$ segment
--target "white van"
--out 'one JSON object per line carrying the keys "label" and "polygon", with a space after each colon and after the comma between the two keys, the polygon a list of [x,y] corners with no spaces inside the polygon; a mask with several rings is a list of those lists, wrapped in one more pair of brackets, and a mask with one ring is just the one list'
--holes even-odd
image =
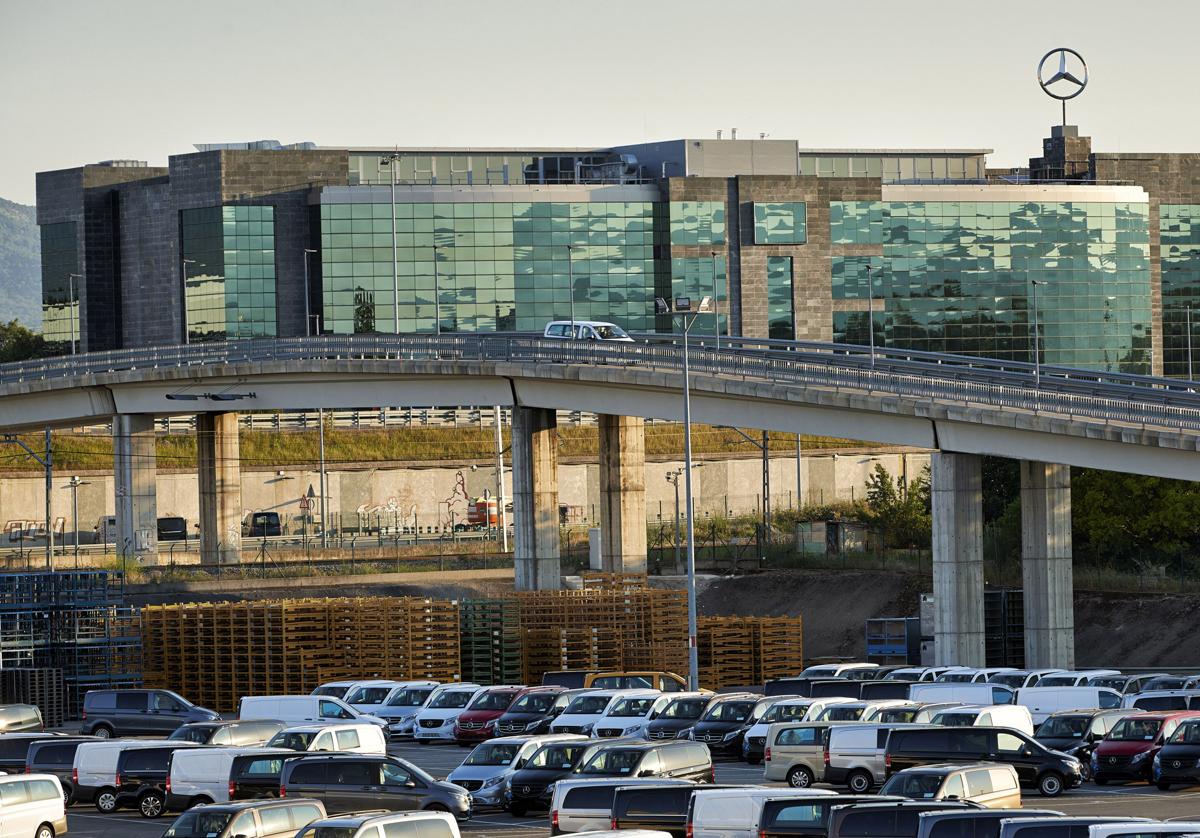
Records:
{"label": "white van", "polygon": [[447,812],[427,811],[410,811],[381,814],[367,813],[337,815],[311,822],[296,834],[296,838],[319,838],[323,836],[336,835],[345,838],[377,838],[381,835],[391,838],[460,838],[460,830],[454,817]]}
{"label": "white van", "polygon": [[230,803],[231,771],[235,758],[243,755],[284,756],[295,756],[295,750],[276,748],[232,748],[204,747],[196,749],[174,752],[170,760],[166,791],[165,810],[170,811],[180,811],[202,803]]}
{"label": "white van", "polygon": [[634,736],[645,738],[647,733],[647,724],[655,718],[677,694],[652,690],[636,690],[611,703],[602,716],[593,725],[594,735],[598,737],[609,737]]}
{"label": "white van", "polygon": [[936,683],[986,683],[991,678],[999,674],[1014,671],[1012,667],[983,668],[961,667],[953,667],[937,676],[935,680]]}
{"label": "white van", "polygon": [[878,664],[872,663],[843,663],[841,664],[820,664],[807,667],[799,674],[798,678],[821,679],[830,679],[840,677],[845,677],[846,673],[852,670],[869,669],[878,669]]}
{"label": "white van", "polygon": [[878,699],[841,702],[826,707],[815,720],[822,721],[870,722],[875,721],[880,712],[891,707],[909,705],[909,701],[894,699]]}
{"label": "white van", "polygon": [[596,830],[606,830],[611,826],[613,793],[619,788],[641,785],[682,785],[691,786],[696,785],[687,780],[666,780],[659,778],[633,778],[606,777],[602,778],[571,779],[560,780],[552,784],[553,790],[550,803],[551,834],[582,832]]}
{"label": "white van", "polygon": [[395,682],[381,679],[361,679],[357,680],[343,680],[325,683],[315,688],[309,695],[339,698],[348,704],[353,704],[348,698],[352,693],[356,693],[361,687],[377,685],[390,688]]}
{"label": "white van", "polygon": [[76,748],[72,765],[72,774],[74,778],[74,803],[93,803],[104,797],[104,811],[111,811],[116,805],[116,770],[120,754],[127,750],[168,746],[174,748],[188,749],[202,747],[193,743],[185,743],[163,739],[120,739],[83,742]]}
{"label": "white van", "polygon": [[1006,687],[984,683],[916,683],[911,685],[909,697],[911,701],[928,702],[953,702],[977,705],[1009,704],[1014,702],[1014,691]]}
{"label": "white van", "polygon": [[882,680],[892,681],[915,682],[933,682],[942,673],[955,667],[920,667],[906,667],[890,671]]}
{"label": "white van", "polygon": [[864,794],[887,780],[885,758],[888,735],[892,729],[919,726],[908,724],[844,724],[830,727],[827,736],[825,766],[823,781],[830,784],[846,786],[853,794]]}
{"label": "white van", "polygon": [[1057,675],[1063,673],[1063,669],[1049,669],[1019,670],[1015,669],[1002,672],[989,678],[987,682],[1004,686],[1014,690],[1038,686],[1041,679],[1049,675]]}
{"label": "white van", "polygon": [[413,734],[416,741],[422,744],[427,744],[438,741],[455,742],[454,723],[472,701],[485,687],[474,684],[458,684],[448,686],[429,699],[426,705],[417,712],[414,721]]}
{"label": "white van", "polygon": [[841,697],[830,697],[811,700],[802,721],[810,722],[818,720],[827,710],[833,707],[861,703],[853,699]]}
{"label": "white van", "polygon": [[360,722],[386,726],[386,722],[381,718],[359,712],[338,698],[327,696],[311,696],[244,696],[239,703],[238,718],[242,720],[255,719],[279,720],[289,724]]}
{"label": "white van", "polygon": [[902,723],[929,724],[932,717],[943,710],[964,706],[958,702],[942,702],[926,703],[909,701],[881,709],[871,721],[879,723],[896,724]]}
{"label": "white van", "polygon": [[699,789],[693,796],[686,833],[694,838],[757,838],[759,821],[764,802],[768,800],[788,798],[808,798],[835,795],[835,791],[820,789],[795,789],[748,787],[747,788]]}
{"label": "white van", "polygon": [[1092,670],[1065,671],[1045,676],[1039,682],[1039,687],[1063,687],[1088,686],[1092,678],[1109,677],[1122,674],[1118,670],[1108,669],[1096,669]]}
{"label": "white van", "polygon": [[601,321],[570,320],[566,321],[553,321],[547,324],[544,330],[543,338],[567,340],[571,339],[628,342],[634,342],[632,337],[617,325]]}
{"label": "white van", "polygon": [[67,833],[64,798],[60,782],[55,776],[47,774],[20,774],[16,775],[0,775],[0,835],[16,838],[53,838]]}
{"label": "white van", "polygon": [[968,726],[1004,727],[1020,731],[1032,737],[1034,733],[1034,724],[1029,711],[1025,706],[1019,705],[965,706],[942,710],[933,716],[930,723],[935,725],[961,727]]}
{"label": "white van", "polygon": [[1146,836],[1159,835],[1176,836],[1194,834],[1200,834],[1200,822],[1179,822],[1149,823],[1139,822],[1135,819],[1121,824],[1112,824],[1090,825],[1088,829],[1088,838],[1142,838]]}
{"label": "white van", "polygon": [[547,744],[572,741],[584,741],[584,737],[572,735],[520,735],[490,739],[476,746],[466,760],[449,774],[447,781],[467,789],[471,794],[473,806],[503,806],[508,778],[525,764],[533,754]]}
{"label": "white van", "polygon": [[1016,703],[1028,708],[1034,725],[1039,724],[1052,714],[1064,710],[1087,709],[1114,709],[1122,706],[1122,695],[1116,691],[1108,688],[1080,686],[1061,687],[1045,686],[1020,689],[1016,695]]}
{"label": "white van", "polygon": [[390,723],[391,719],[386,717],[380,711],[385,706],[388,699],[396,693],[399,688],[419,686],[433,688],[439,683],[435,681],[413,681],[409,682],[387,681],[379,681],[362,685],[350,691],[344,700],[357,710],[384,718]]}
{"label": "white van", "polygon": [[431,681],[403,683],[391,691],[383,703],[373,710],[373,714],[385,719],[388,723],[389,734],[393,737],[411,738],[414,732],[416,714],[443,691],[455,686],[479,686],[471,683],[440,683]]}
{"label": "white van", "polygon": [[276,734],[265,743],[263,747],[309,752],[330,751],[385,755],[387,747],[386,737],[382,728],[373,724],[344,723],[332,725],[317,725],[288,727]]}
{"label": "white van", "polygon": [[550,733],[568,733],[590,735],[596,723],[618,699],[641,692],[641,690],[593,690],[578,695],[565,707],[563,711],[550,725]]}

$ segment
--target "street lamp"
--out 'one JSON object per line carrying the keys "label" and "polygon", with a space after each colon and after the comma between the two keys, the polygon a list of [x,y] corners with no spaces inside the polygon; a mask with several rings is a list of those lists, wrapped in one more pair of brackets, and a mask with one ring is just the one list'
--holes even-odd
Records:
{"label": "street lamp", "polygon": [[71,354],[76,354],[76,325],[77,313],[76,302],[77,304],[74,280],[84,278],[82,274],[70,273],[68,275],[69,286],[68,315],[70,326]]}
{"label": "street lamp", "polygon": [[669,314],[682,320],[683,330],[683,397],[685,504],[687,543],[687,578],[689,653],[689,689],[698,690],[698,660],[694,533],[694,516],[692,482],[692,452],[690,418],[690,372],[688,335],[693,324],[700,315],[713,314],[712,297],[703,297],[696,306],[689,297],[676,297],[672,304],[663,298],[655,298],[655,315]]}
{"label": "street lamp", "polygon": [[196,260],[183,257],[181,260],[181,268],[183,288],[182,295],[182,318],[183,338],[184,344],[190,344],[190,339],[188,318],[187,297],[188,264],[203,265]]}
{"label": "street lamp", "polygon": [[1035,371],[1035,386],[1040,387],[1040,338],[1038,326],[1038,318],[1037,287],[1048,284],[1043,280],[1031,279],[1032,289],[1032,318],[1033,340],[1033,348]]}
{"label": "street lamp", "polygon": [[65,487],[71,489],[72,495],[72,527],[74,532],[73,539],[74,555],[76,567],[78,570],[79,560],[79,532],[78,511],[77,494],[79,486],[86,485],[90,483],[81,480],[79,476],[72,476]]}
{"label": "street lamp", "polygon": [[391,176],[390,185],[390,208],[392,243],[393,291],[393,309],[394,331],[397,335],[400,331],[399,318],[399,291],[397,257],[397,230],[395,204],[396,172],[397,167],[395,164],[402,156],[397,152],[382,156],[378,165],[389,167]]}
{"label": "street lamp", "polygon": [[442,249],[440,245],[434,244],[433,249],[434,274],[435,286],[435,327],[437,336],[441,336],[440,313],[440,277],[438,261],[438,253]]}
{"label": "street lamp", "polygon": [[876,353],[875,348],[873,314],[873,280],[872,276],[873,266],[868,263],[866,268],[868,281],[868,330],[870,353],[870,365],[872,369],[875,367],[875,357]]}
{"label": "street lamp", "polygon": [[318,253],[318,250],[310,248],[303,248],[304,266],[305,298],[305,313],[306,335],[312,336],[312,316],[310,312],[310,287],[309,264],[309,256]]}
{"label": "street lamp", "polygon": [[719,252],[714,250],[709,253],[712,259],[713,279],[714,320],[715,346],[716,351],[720,352],[720,346],[721,328],[719,307],[720,293],[718,273],[718,260]]}
{"label": "street lamp", "polygon": [[1193,381],[1193,356],[1192,337],[1191,314],[1191,307],[1189,303],[1186,307],[1187,351],[1188,380]]}
{"label": "street lamp", "polygon": [[568,252],[568,283],[571,327],[572,339],[576,338],[576,323],[574,299],[573,266],[572,253],[576,250],[582,247],[578,245],[569,244],[566,245]]}

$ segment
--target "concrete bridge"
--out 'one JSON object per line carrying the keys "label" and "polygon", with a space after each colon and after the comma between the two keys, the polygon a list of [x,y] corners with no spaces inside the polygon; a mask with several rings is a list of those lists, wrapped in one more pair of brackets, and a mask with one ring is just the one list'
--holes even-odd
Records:
{"label": "concrete bridge", "polygon": [[[556,410],[582,410],[600,414],[601,525],[606,568],[643,570],[646,552],[643,419],[682,419],[682,347],[675,336],[650,336],[638,343],[561,342],[522,335],[483,335],[326,337],[232,342],[99,353],[0,366],[0,433],[113,421],[119,532],[133,554],[154,552],[154,418],[162,415],[198,414],[202,557],[209,562],[236,560],[240,549],[240,512],[236,411],[497,404],[512,408],[516,583],[524,590],[559,586]],[[937,657],[942,661],[981,666],[984,660],[981,454],[1020,459],[1027,666],[1071,666],[1073,662],[1070,465],[1184,479],[1200,474],[1200,397],[1186,382],[1043,366],[1038,378],[1030,364],[825,344],[733,339],[692,346],[692,422],[851,438],[933,449],[933,538]]]}

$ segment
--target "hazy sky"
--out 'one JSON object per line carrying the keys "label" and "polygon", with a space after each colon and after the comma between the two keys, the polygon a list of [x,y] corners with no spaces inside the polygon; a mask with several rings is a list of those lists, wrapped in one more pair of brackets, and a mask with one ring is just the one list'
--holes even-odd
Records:
{"label": "hazy sky", "polygon": [[737,126],[740,137],[797,138],[803,147],[988,147],[993,165],[1018,165],[1040,150],[1040,139],[1059,118],[1058,104],[1041,93],[1034,81],[1035,63],[1050,48],[1069,45],[1084,54],[1092,74],[1089,87],[1068,112],[1101,151],[1199,151],[1200,4],[1192,0],[993,2],[917,0],[657,0],[578,2],[567,0],[319,0],[124,0],[0,0],[0,197],[32,204],[35,172],[115,157],[159,163],[197,143],[267,138],[332,145],[603,145],[682,137],[709,137]]}

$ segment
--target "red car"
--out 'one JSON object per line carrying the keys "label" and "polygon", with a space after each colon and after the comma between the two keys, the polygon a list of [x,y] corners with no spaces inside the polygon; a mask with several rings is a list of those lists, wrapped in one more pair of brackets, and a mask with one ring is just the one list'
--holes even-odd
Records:
{"label": "red car", "polygon": [[1150,780],[1154,758],[1165,742],[1184,719],[1200,718],[1200,711],[1172,711],[1134,714],[1120,719],[1095,749],[1092,756],[1093,780],[1101,786],[1111,781]]}
{"label": "red car", "polygon": [[496,686],[479,692],[456,721],[454,728],[455,742],[461,746],[471,746],[495,737],[495,721],[503,715],[517,698],[527,688],[522,686]]}

